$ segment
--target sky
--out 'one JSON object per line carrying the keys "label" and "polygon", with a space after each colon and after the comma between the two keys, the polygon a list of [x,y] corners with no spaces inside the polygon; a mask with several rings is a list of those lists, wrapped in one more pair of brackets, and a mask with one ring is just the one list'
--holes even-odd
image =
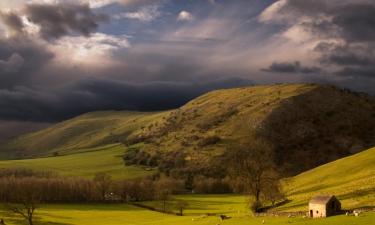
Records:
{"label": "sky", "polygon": [[330,84],[375,95],[375,4],[372,0],[73,0],[0,0],[0,138],[42,127],[91,111],[106,110],[137,110],[144,111],[169,109],[178,107],[197,96],[212,90],[258,84],[285,83],[300,83],[304,82]]}

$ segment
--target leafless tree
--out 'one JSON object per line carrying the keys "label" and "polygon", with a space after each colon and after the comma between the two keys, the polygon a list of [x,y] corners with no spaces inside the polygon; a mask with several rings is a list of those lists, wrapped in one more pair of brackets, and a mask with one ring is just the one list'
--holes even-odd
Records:
{"label": "leafless tree", "polygon": [[26,180],[23,184],[25,186],[19,186],[13,189],[14,194],[10,198],[9,203],[6,203],[5,208],[12,212],[21,216],[27,221],[29,225],[33,225],[33,220],[35,211],[37,208],[37,204],[41,203],[41,193],[39,189],[38,190],[38,185],[34,183],[30,180]]}
{"label": "leafless tree", "polygon": [[183,212],[189,205],[189,203],[187,201],[183,200],[177,200],[176,205],[176,206],[179,211],[179,215],[182,216],[183,216]]}
{"label": "leafless tree", "polygon": [[285,200],[285,195],[282,190],[279,180],[275,179],[276,180],[270,181],[270,182],[264,189],[262,194],[262,198],[266,201],[270,202],[273,205],[271,206],[275,206],[277,202],[284,200]]}
{"label": "leafless tree", "polygon": [[112,183],[112,179],[110,175],[105,173],[97,173],[94,178],[94,183],[95,181],[98,190],[100,194],[103,201],[106,199],[106,194],[108,194],[110,190]]}
{"label": "leafless tree", "polygon": [[12,204],[7,204],[6,207],[8,210],[23,217],[27,221],[29,225],[33,225],[33,219],[34,213],[37,207],[35,203],[33,202],[26,202],[22,203]]}
{"label": "leafless tree", "polygon": [[156,199],[162,201],[162,209],[165,213],[167,210],[167,204],[170,199],[171,201],[171,198],[172,194],[176,194],[178,192],[182,189],[183,189],[183,186],[181,182],[170,178],[162,178],[155,183],[155,191]]}
{"label": "leafless tree", "polygon": [[233,146],[228,151],[230,164],[229,171],[231,176],[241,181],[244,186],[244,190],[249,194],[255,198],[255,202],[253,208],[256,212],[261,206],[261,195],[265,194],[265,190],[269,190],[273,187],[276,187],[273,184],[278,181],[278,175],[274,166],[272,150],[270,146],[264,141],[257,139],[253,139],[253,141],[241,143]]}

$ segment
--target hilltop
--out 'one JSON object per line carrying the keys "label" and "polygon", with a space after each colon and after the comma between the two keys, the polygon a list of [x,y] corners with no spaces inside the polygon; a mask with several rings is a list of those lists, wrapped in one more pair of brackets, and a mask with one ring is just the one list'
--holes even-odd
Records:
{"label": "hilltop", "polygon": [[[337,159],[356,153],[369,147],[375,145],[375,100],[368,96],[334,87],[309,84],[282,84],[278,85],[258,86],[214,91],[197,98],[180,108],[172,111],[152,113],[126,112],[104,112],[90,113],[56,125],[44,130],[14,139],[1,146],[3,155],[14,157],[35,157],[69,153],[81,149],[119,142],[131,147],[125,156],[126,164],[133,165],[158,166],[169,172],[182,173],[200,173],[212,176],[224,176],[221,172],[226,167],[225,153],[229,151],[232,145],[245,140],[249,142],[259,139],[264,139],[272,145],[274,153],[273,161],[285,175],[296,174]],[[143,143],[133,148],[132,144]]]}

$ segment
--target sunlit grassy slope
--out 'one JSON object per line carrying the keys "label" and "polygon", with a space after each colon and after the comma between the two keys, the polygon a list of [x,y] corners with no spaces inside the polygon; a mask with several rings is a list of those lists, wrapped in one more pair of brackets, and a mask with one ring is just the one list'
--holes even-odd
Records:
{"label": "sunlit grassy slope", "polygon": [[183,153],[189,156],[191,167],[211,169],[207,167],[213,157],[222,155],[235,144],[245,140],[250,143],[262,138],[269,142],[275,149],[274,160],[280,170],[284,170],[288,175],[295,175],[299,173],[326,163],[352,154],[365,149],[375,144],[375,101],[370,97],[329,86],[309,84],[279,84],[275,85],[259,86],[214,91],[197,98],[180,108],[169,113],[162,119],[139,131],[139,135],[147,137],[146,150],[153,152],[161,149],[174,152]]}
{"label": "sunlit grassy slope", "polygon": [[7,158],[43,156],[52,155],[55,151],[63,154],[67,151],[96,147],[108,144],[118,143],[124,140],[135,130],[139,129],[147,124],[151,121],[157,121],[164,113],[149,113],[139,112],[117,111],[107,111],[105,112],[98,112],[88,113],[78,117],[63,122],[41,131],[21,136],[6,143],[0,146],[0,151],[3,158]]}
{"label": "sunlit grassy slope", "polygon": [[[34,158],[52,155],[57,152],[63,154],[87,148],[122,142],[130,144],[143,142],[142,154],[155,158],[169,158],[164,155],[178,155],[186,159],[185,165],[192,171],[212,171],[215,165],[223,165],[227,162],[217,162],[233,145],[245,140],[250,143],[265,138],[274,148],[274,163],[287,175],[294,175],[323,164],[352,154],[375,145],[375,101],[371,97],[325,85],[305,84],[278,84],[276,85],[255,86],[214,91],[196,98],[178,109],[165,112],[148,113],[132,112],[103,112],[89,113],[53,126],[47,129],[20,137],[0,146],[0,158]],[[152,161],[145,158],[146,163]],[[168,157],[173,161],[173,157]]]}
{"label": "sunlit grassy slope", "polygon": [[[263,224],[282,225],[292,224],[299,225],[355,225],[372,224],[375,218],[375,213],[363,214],[359,217],[338,216],[325,219],[313,219],[298,217],[299,218],[276,217],[263,217],[255,218],[250,214],[246,208],[246,198],[239,196],[226,195],[216,196],[205,195],[203,196],[184,196],[183,199],[187,200],[190,204],[185,213],[185,216],[179,216],[169,215],[151,211],[133,206],[124,204],[113,205],[109,204],[103,205],[98,205],[94,204],[88,205],[54,205],[42,206],[36,213],[36,218],[37,224],[42,225],[97,225],[101,224],[110,225],[189,225],[193,224],[202,225],[222,224],[233,225],[258,225]],[[6,223],[11,225],[22,224],[19,219],[11,218],[3,213],[0,213],[0,217],[5,218]],[[218,216],[204,216],[208,213],[224,214],[231,217],[231,219],[221,221]]]}
{"label": "sunlit grassy slope", "polygon": [[123,161],[122,156],[126,150],[122,145],[110,145],[99,148],[89,149],[84,149],[82,153],[71,154],[62,156],[20,160],[14,160],[0,161],[0,168],[13,168],[17,167],[34,169],[35,170],[52,171],[64,176],[73,176],[90,178],[94,176],[95,173],[100,172],[107,172],[115,178],[134,178],[144,176],[151,173],[151,171],[145,171],[143,168],[134,166],[125,166]]}
{"label": "sunlit grassy slope", "polygon": [[288,180],[286,183],[286,190],[289,198],[292,202],[280,208],[287,211],[294,210],[305,210],[309,199],[314,195],[321,194],[335,194],[342,202],[343,208],[349,209],[358,207],[375,206],[375,148],[373,148],[349,157],[344,158],[324,165],[312,170],[308,171]]}

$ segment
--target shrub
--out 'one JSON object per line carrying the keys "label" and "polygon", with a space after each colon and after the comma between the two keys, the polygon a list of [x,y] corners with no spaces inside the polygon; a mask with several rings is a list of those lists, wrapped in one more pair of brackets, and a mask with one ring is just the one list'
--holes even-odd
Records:
{"label": "shrub", "polygon": [[222,179],[208,178],[204,177],[200,176],[202,177],[196,177],[193,182],[193,188],[195,193],[204,194],[217,194],[228,193],[232,193],[232,191],[228,182],[228,180]]}
{"label": "shrub", "polygon": [[198,142],[198,146],[202,147],[211,146],[209,145],[214,145],[221,141],[221,138],[215,135],[216,136],[212,136],[206,137],[203,139],[202,139]]}

